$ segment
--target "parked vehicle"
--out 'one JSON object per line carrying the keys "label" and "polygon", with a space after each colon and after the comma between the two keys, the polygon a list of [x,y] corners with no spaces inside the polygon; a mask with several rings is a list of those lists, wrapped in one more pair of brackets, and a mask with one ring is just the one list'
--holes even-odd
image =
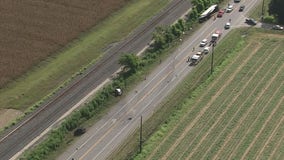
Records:
{"label": "parked vehicle", "polygon": [[279,25],[274,25],[272,28],[272,29],[277,30],[283,30],[283,27]]}
{"label": "parked vehicle", "polygon": [[198,46],[202,47],[206,46],[208,44],[208,40],[207,39],[203,39],[200,43],[200,45]]}
{"label": "parked vehicle", "polygon": [[115,96],[121,96],[122,94],[122,90],[120,88],[116,88],[115,91]]}
{"label": "parked vehicle", "polygon": [[234,0],[235,3],[238,3],[242,0]]}
{"label": "parked vehicle", "polygon": [[251,18],[246,18],[245,21],[247,24],[252,25],[256,25],[257,23],[257,21]]}
{"label": "parked vehicle", "polygon": [[227,14],[228,13],[232,12],[233,8],[233,5],[231,4],[229,4],[226,9]]}
{"label": "parked vehicle", "polygon": [[218,12],[217,17],[222,17],[225,11],[222,9],[221,8]]}
{"label": "parked vehicle", "polygon": [[203,57],[203,53],[201,52],[197,52],[199,53],[195,54],[191,57],[190,57],[188,61],[189,61],[189,65],[192,66],[192,65],[196,65],[201,61]]}
{"label": "parked vehicle", "polygon": [[210,47],[205,47],[202,52],[205,54],[208,54],[210,50]]}
{"label": "parked vehicle", "polygon": [[217,6],[216,4],[211,6],[201,14],[199,18],[199,22],[201,22],[205,21],[205,20],[210,18],[210,17],[213,13],[218,11],[218,4]]}
{"label": "parked vehicle", "polygon": [[245,9],[245,5],[241,5],[239,9],[239,12],[241,12]]}
{"label": "parked vehicle", "polygon": [[212,34],[210,43],[213,44],[211,43],[216,43],[219,38],[221,37],[222,33],[220,30],[217,30]]}

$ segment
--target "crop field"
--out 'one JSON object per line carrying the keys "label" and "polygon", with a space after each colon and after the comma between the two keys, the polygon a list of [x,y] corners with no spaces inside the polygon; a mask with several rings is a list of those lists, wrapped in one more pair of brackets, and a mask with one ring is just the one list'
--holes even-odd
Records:
{"label": "crop field", "polygon": [[[206,82],[195,91],[191,97],[187,97],[181,105],[180,109],[174,113],[165,124],[145,142],[142,153],[137,155],[134,159],[170,159],[174,160],[179,159],[277,159],[284,159],[284,56],[284,35],[278,32],[260,31],[253,30],[247,32],[235,53],[230,56],[217,70],[210,82]],[[241,30],[225,38],[241,38]],[[217,47],[215,54],[220,54]]]}
{"label": "crop field", "polygon": [[1,20],[0,31],[1,36],[0,45],[0,89],[8,82],[24,73],[34,65],[41,61],[63,47],[69,42],[75,39],[81,33],[86,31],[117,10],[126,4],[130,0],[83,0],[85,1],[77,0],[47,0],[27,0],[23,1],[19,0],[8,1],[2,0],[0,3],[0,22]]}

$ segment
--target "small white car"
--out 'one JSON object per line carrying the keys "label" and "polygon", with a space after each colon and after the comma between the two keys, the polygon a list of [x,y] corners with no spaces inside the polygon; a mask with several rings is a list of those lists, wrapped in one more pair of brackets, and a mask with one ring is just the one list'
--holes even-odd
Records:
{"label": "small white car", "polygon": [[207,39],[203,39],[200,43],[200,45],[198,46],[202,47],[206,46],[208,42],[208,40]]}
{"label": "small white car", "polygon": [[208,54],[210,50],[210,47],[205,47],[202,52],[205,54]]}
{"label": "small white car", "polygon": [[231,25],[229,22],[227,22],[224,27],[225,29],[229,29]]}
{"label": "small white car", "polygon": [[233,8],[233,5],[231,4],[229,4],[226,9],[226,11],[227,13],[232,12]]}
{"label": "small white car", "polygon": [[274,25],[272,28],[275,30],[283,30],[283,27],[279,25]]}

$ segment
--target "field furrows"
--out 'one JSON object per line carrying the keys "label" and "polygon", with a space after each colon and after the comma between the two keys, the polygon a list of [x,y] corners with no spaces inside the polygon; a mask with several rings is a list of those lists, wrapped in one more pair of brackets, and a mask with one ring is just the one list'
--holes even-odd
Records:
{"label": "field furrows", "polygon": [[[156,150],[157,152],[156,151],[157,154],[153,156],[155,160],[156,158],[161,156],[164,155],[163,158],[167,158],[167,157],[172,151],[168,148],[172,147],[172,149],[176,148],[174,146],[178,144],[179,140],[178,140],[174,144],[175,138],[176,139],[178,139],[178,137],[182,137],[181,134],[184,133],[185,128],[182,126],[186,127],[185,123],[186,124],[190,123],[188,122],[193,122],[193,120],[196,122],[200,119],[201,115],[203,115],[207,108],[201,109],[200,105],[203,106],[214,101],[214,99],[218,97],[218,94],[215,94],[216,91],[220,91],[217,93],[222,93],[222,91],[225,87],[219,83],[216,83],[221,82],[217,80],[210,88],[206,94],[200,96],[202,97],[197,100],[197,102],[191,107],[192,109],[188,113],[184,115],[182,119],[179,123],[175,128],[180,128],[177,130],[171,130],[175,132],[169,132],[171,133],[166,136],[171,138],[166,138],[161,145],[161,146],[160,150]],[[234,75],[230,72],[225,72],[227,71],[223,72],[224,76],[229,77],[234,77]],[[173,146],[163,145],[168,143],[174,143]],[[153,159],[151,155],[149,159]],[[191,123],[191,125],[194,125],[195,123]],[[205,98],[207,97],[213,97],[211,98]],[[188,130],[191,127],[187,127]],[[165,155],[164,151],[167,151]],[[200,115],[196,117],[195,118],[196,115]],[[236,61],[233,63],[237,63]]]}
{"label": "field furrows", "polygon": [[181,117],[179,123],[172,128],[156,146],[155,150],[145,159],[247,159],[279,159],[284,158],[284,125],[284,61],[282,36],[273,37],[273,34],[266,38],[262,35],[257,35],[255,40],[249,40],[245,47],[216,79],[213,83],[204,88],[207,92],[195,97],[189,108]]}
{"label": "field furrows", "polygon": [[[254,91],[256,87],[257,83],[253,83],[253,78],[261,69],[261,67],[258,67],[258,62],[262,63],[264,61],[259,60],[255,63],[251,63],[251,61],[257,60],[253,58],[248,64],[243,67],[245,68],[250,64],[254,64],[253,66],[249,68],[249,70],[246,75],[243,75],[241,80],[236,80],[230,85],[235,86],[239,89],[237,95],[231,94],[227,94],[227,98],[226,94],[222,99],[226,98],[226,100],[230,103],[221,104],[225,107],[222,111],[222,115],[220,115],[216,121],[214,118],[214,125],[210,126],[210,129],[205,132],[206,133],[202,138],[198,145],[195,147],[191,153],[187,158],[195,157],[199,159],[202,157],[198,157],[206,154],[199,154],[205,152],[206,147],[210,146],[212,143],[211,139],[212,140],[216,139],[216,135],[218,138],[218,134],[220,134],[224,131],[228,131],[223,129],[228,127],[228,126],[232,127],[234,125],[228,125],[231,121],[235,122],[238,120],[233,118],[240,118],[244,112],[239,112],[242,111],[248,111],[248,108],[246,106],[247,100],[248,102],[248,97],[252,96],[252,92],[247,92],[247,94],[243,94],[246,90],[250,90]],[[218,147],[214,147],[215,150]],[[234,91],[235,89],[231,90]],[[250,79],[245,79],[248,78]]]}
{"label": "field furrows", "polygon": [[23,1],[0,1],[0,18],[1,22],[0,27],[1,36],[4,37],[0,41],[0,87],[3,87],[7,82],[23,73],[36,64],[45,59],[56,51],[60,49],[68,43],[76,38],[83,32],[88,30],[105,18],[126,4],[130,0],[104,0],[104,2],[97,0],[88,0],[84,1],[76,0],[68,1],[49,0],[51,1],[39,0],[37,1],[29,0]]}

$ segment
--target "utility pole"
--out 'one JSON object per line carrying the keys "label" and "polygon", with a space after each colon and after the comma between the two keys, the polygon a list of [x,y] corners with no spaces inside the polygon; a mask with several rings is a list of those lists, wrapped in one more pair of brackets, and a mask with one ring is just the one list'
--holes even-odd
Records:
{"label": "utility pole", "polygon": [[214,53],[214,49],[216,42],[213,42],[212,46],[212,50],[211,63],[211,76],[213,73],[213,67]]}
{"label": "utility pole", "polygon": [[263,22],[264,14],[264,0],[262,2],[262,14],[261,19]]}
{"label": "utility pole", "polygon": [[142,151],[142,117],[141,115],[140,128],[140,154]]}

